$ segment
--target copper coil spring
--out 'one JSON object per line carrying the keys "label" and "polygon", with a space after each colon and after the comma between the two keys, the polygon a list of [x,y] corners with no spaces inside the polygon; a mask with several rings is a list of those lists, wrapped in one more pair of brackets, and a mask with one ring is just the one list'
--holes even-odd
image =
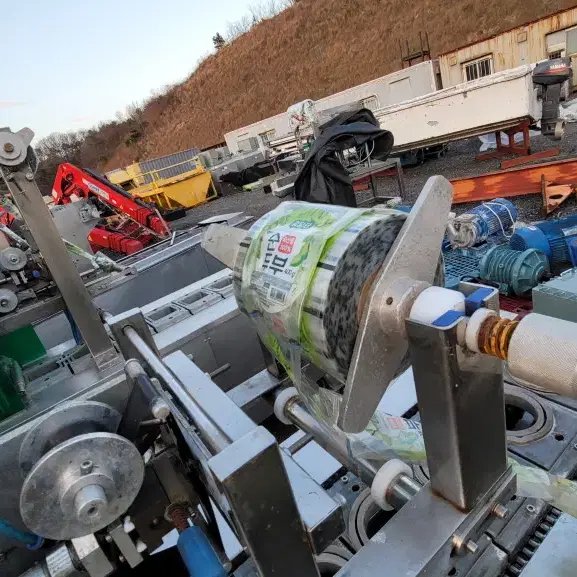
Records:
{"label": "copper coil spring", "polygon": [[478,335],[478,343],[479,349],[482,353],[499,358],[503,360],[507,360],[509,346],[511,338],[519,322],[518,320],[506,319],[493,315],[487,317],[481,326]]}
{"label": "copper coil spring", "polygon": [[190,516],[188,508],[185,504],[179,503],[173,503],[167,508],[166,515],[171,521],[179,533],[185,530],[190,526],[188,520]]}

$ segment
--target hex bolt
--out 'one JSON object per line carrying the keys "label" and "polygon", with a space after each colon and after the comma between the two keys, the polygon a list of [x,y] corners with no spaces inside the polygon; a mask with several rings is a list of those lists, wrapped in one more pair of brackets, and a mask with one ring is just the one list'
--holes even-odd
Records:
{"label": "hex bolt", "polygon": [[82,475],[87,475],[91,473],[93,471],[94,467],[93,463],[91,460],[87,459],[87,460],[83,461],[80,466],[80,471]]}
{"label": "hex bolt", "polygon": [[6,153],[12,153],[14,150],[14,145],[10,142],[6,142],[3,148]]}
{"label": "hex bolt", "polygon": [[19,259],[18,258],[16,255],[13,254],[9,256],[9,261],[12,263],[17,263]]}
{"label": "hex bolt", "polygon": [[508,518],[509,514],[509,510],[507,508],[500,504],[496,504],[492,512],[494,516],[500,519],[504,519]]}
{"label": "hex bolt", "polygon": [[477,553],[479,547],[478,546],[473,540],[468,540],[466,543],[466,549],[473,555]]}
{"label": "hex bolt", "polygon": [[29,181],[33,181],[34,180],[34,176],[32,172],[27,172],[25,175],[25,179]]}
{"label": "hex bolt", "polygon": [[528,504],[526,507],[526,511],[531,514],[534,514],[536,511],[536,507],[533,505],[532,504]]}

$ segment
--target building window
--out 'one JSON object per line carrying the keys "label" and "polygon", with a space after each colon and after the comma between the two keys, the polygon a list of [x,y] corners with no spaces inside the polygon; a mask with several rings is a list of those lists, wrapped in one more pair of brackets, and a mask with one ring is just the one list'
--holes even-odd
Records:
{"label": "building window", "polygon": [[555,59],[563,57],[564,53],[564,50],[556,50],[554,51],[549,53],[548,56],[549,59]]}
{"label": "building window", "polygon": [[377,97],[374,95],[367,97],[360,100],[360,105],[361,107],[366,108],[370,110],[375,110],[378,108],[378,104]]}
{"label": "building window", "polygon": [[276,135],[276,130],[272,129],[265,132],[259,134],[261,140],[264,145],[269,145],[270,141],[274,139]]}
{"label": "building window", "polygon": [[465,81],[470,81],[493,74],[492,57],[490,56],[463,64],[464,77]]}

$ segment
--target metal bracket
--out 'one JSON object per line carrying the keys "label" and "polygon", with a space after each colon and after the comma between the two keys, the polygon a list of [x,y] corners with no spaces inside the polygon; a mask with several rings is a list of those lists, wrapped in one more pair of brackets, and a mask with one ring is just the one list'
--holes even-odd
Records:
{"label": "metal bracket", "polygon": [[124,333],[125,327],[132,327],[142,338],[158,357],[160,356],[153,337],[140,308],[134,308],[112,317],[108,317],[106,321],[116,341],[121,352],[126,359],[134,358],[140,359],[139,354]]}
{"label": "metal bracket", "polygon": [[442,176],[432,176],[427,182],[386,258],[362,316],[346,383],[338,423],[341,428],[348,432],[360,432],[368,423],[407,351],[408,346],[405,334],[404,322],[411,303],[421,290],[433,282],[451,204],[453,191],[451,183]]}

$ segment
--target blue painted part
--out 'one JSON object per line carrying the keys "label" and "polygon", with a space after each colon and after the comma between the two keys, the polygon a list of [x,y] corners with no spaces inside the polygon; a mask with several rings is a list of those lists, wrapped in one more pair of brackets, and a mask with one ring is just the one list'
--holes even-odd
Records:
{"label": "blue painted part", "polygon": [[177,543],[178,550],[187,568],[190,577],[225,577],[229,574],[223,567],[204,532],[198,526],[191,526],[180,534]]}
{"label": "blue painted part", "polygon": [[18,529],[8,522],[0,519],[0,534],[12,539],[19,541],[27,545],[31,549],[40,547],[39,542],[42,538],[35,534],[24,531]]}
{"label": "blue painted part", "polygon": [[498,198],[487,202],[467,211],[466,214],[476,215],[475,225],[477,230],[477,244],[487,240],[490,236],[498,234],[503,234],[503,231],[507,232],[513,225],[517,218],[517,211],[515,206],[508,200],[502,198]]}
{"label": "blue painted part", "polygon": [[546,235],[541,229],[536,226],[530,226],[528,227],[518,229],[511,238],[509,243],[509,247],[514,250],[523,251],[532,248],[539,250],[545,254],[550,261],[552,257],[551,248]]}
{"label": "blue painted part", "polygon": [[474,292],[465,299],[465,312],[469,317],[477,310],[483,307],[483,302],[493,291],[491,288],[481,287]]}
{"label": "blue painted part", "polygon": [[40,271],[36,270],[33,270],[32,272],[32,276],[35,278],[39,278],[41,275]]}
{"label": "blue painted part", "polygon": [[567,244],[571,261],[573,267],[577,267],[577,238],[572,238],[574,239],[569,240]]}
{"label": "blue painted part", "polygon": [[40,536],[36,536],[37,538],[36,543],[27,545],[28,550],[37,550],[41,548],[44,543],[44,538]]}
{"label": "blue painted part", "polygon": [[410,213],[412,208],[412,206],[406,205],[399,205],[395,207],[395,209],[406,213]]}
{"label": "blue painted part", "polygon": [[442,327],[440,328],[451,326],[454,322],[460,318],[466,316],[461,312],[453,310],[449,310],[435,320],[431,325],[438,327]]}
{"label": "blue painted part", "polygon": [[509,244],[511,249],[523,251],[530,248],[534,248],[545,253],[551,265],[571,262],[571,257],[568,245],[569,240],[577,237],[577,215],[573,215],[559,220],[538,222],[529,227],[518,229],[511,238]]}

